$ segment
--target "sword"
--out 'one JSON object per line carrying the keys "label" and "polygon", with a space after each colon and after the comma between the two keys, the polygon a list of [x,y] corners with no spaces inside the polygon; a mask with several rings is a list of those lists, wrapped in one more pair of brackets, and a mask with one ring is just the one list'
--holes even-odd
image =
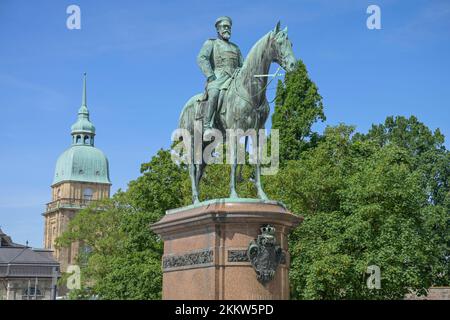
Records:
{"label": "sword", "polygon": [[277,74],[268,74],[254,75],[255,78],[264,77],[272,77],[281,76],[285,74],[275,73]]}

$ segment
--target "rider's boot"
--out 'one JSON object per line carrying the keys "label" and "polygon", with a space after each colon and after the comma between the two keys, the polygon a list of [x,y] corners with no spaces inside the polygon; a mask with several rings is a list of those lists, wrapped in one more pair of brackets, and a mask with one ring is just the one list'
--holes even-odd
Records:
{"label": "rider's boot", "polygon": [[213,134],[212,130],[214,130],[213,126],[211,124],[206,124],[208,125],[205,125],[204,130],[204,134],[205,138],[207,136],[212,136]]}
{"label": "rider's boot", "polygon": [[215,110],[213,105],[214,101],[208,101],[208,104],[206,112],[205,111],[204,125],[203,127],[204,135],[206,135],[210,134],[211,130],[213,129],[214,119]]}

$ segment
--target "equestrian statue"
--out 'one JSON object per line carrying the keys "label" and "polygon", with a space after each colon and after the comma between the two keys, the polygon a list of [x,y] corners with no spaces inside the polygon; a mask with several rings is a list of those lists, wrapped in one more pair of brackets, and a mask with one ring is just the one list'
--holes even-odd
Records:
{"label": "equestrian statue", "polygon": [[[266,98],[266,90],[268,83],[268,76],[254,76],[257,75],[267,75],[272,62],[275,62],[288,73],[295,68],[296,62],[291,43],[288,38],[287,28],[281,30],[279,21],[274,29],[269,32],[256,42],[244,61],[238,46],[230,41],[232,22],[230,17],[221,17],[216,20],[217,39],[210,39],[205,42],[198,55],[197,62],[207,80],[205,92],[194,96],[187,101],[181,113],[179,121],[179,128],[187,130],[190,134],[191,140],[191,147],[189,168],[192,190],[192,199],[194,203],[199,203],[198,189],[206,164],[203,159],[200,163],[194,163],[194,137],[195,123],[200,120],[202,124],[202,131],[205,136],[212,130],[217,129],[225,136],[227,130],[232,129],[246,131],[253,128],[259,134],[259,129],[263,129],[269,114],[269,104]],[[236,178],[237,158],[235,151],[231,164],[230,198],[239,198],[236,189]],[[261,185],[261,168],[259,159],[257,159],[255,171],[255,184],[259,199],[268,200]],[[237,150],[238,140],[234,139],[232,147]],[[252,143],[258,148],[258,136]],[[206,146],[202,145],[202,149]]]}

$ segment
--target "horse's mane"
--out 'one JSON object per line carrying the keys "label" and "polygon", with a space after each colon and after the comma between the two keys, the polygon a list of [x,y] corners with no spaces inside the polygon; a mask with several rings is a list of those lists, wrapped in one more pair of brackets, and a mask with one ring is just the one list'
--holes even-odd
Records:
{"label": "horse's mane", "polygon": [[270,38],[274,31],[270,31],[266,34],[255,43],[249,52],[245,59],[244,63],[241,69],[247,71],[251,70],[255,70],[255,66],[258,64],[261,64],[262,61],[259,60],[255,57],[259,57],[263,56],[261,51],[267,48],[266,42],[267,43],[270,39]]}

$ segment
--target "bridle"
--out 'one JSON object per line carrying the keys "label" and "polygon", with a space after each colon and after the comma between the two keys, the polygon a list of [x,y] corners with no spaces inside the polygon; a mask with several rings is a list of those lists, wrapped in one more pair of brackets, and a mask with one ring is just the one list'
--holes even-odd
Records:
{"label": "bridle", "polygon": [[[279,72],[283,65],[285,65],[285,57],[279,53],[282,50],[277,50],[273,48],[273,44],[271,42],[270,49],[275,51],[275,56],[273,60],[271,61],[277,62],[279,65],[276,71],[273,75],[272,79],[269,80],[263,87],[263,88],[253,95],[252,94],[249,98],[250,100],[255,97],[259,95],[266,90],[273,80],[277,77]],[[255,105],[245,97],[239,94],[238,87],[237,89],[236,81],[233,81],[233,85],[236,95],[248,103],[257,111],[260,106],[260,105],[257,106]],[[276,100],[277,96],[275,93],[275,97],[268,103],[271,103]],[[268,39],[276,42],[276,38],[271,38],[273,39]],[[238,71],[237,73],[236,71],[236,77],[237,75]]]}
{"label": "bridle", "polygon": [[[277,49],[271,46],[271,49],[275,51],[275,57],[274,61],[276,62],[285,69],[286,69],[286,56],[283,56],[282,51],[280,50],[275,50]],[[274,42],[277,42],[275,38],[274,37]]]}

